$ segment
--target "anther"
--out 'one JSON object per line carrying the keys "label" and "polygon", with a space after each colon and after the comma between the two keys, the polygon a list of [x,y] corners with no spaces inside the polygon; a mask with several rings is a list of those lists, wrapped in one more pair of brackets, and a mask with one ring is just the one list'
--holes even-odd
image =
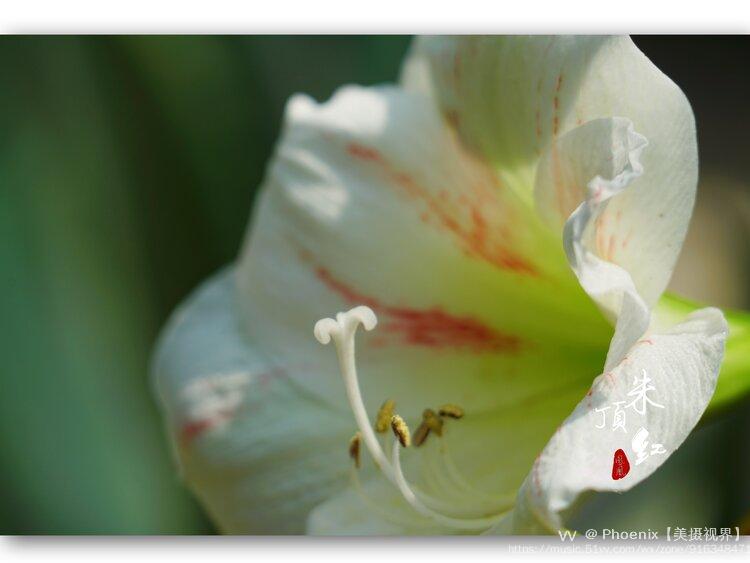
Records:
{"label": "anther", "polygon": [[464,410],[460,406],[453,404],[445,404],[440,407],[438,411],[440,416],[447,417],[455,419],[461,419],[464,415]]}
{"label": "anther", "polygon": [[357,431],[350,440],[348,449],[349,455],[354,461],[355,466],[358,470],[361,464],[360,459],[360,455],[361,433]]}
{"label": "anther", "polygon": [[439,436],[442,436],[443,426],[443,420],[431,409],[425,409],[423,412],[423,423],[427,425],[429,429]]}
{"label": "anther", "polygon": [[421,424],[416,431],[413,440],[416,447],[421,446],[425,441],[431,432],[435,432],[438,436],[442,436],[443,427],[444,421],[435,412],[434,410],[428,408],[423,411]]}
{"label": "anther", "polygon": [[409,429],[404,420],[398,415],[393,415],[391,419],[391,427],[403,448],[409,447],[411,443],[411,439]]}
{"label": "anther", "polygon": [[418,447],[422,445],[428,436],[430,432],[430,428],[427,423],[423,421],[419,426],[416,431],[413,438],[414,445]]}
{"label": "anther", "polygon": [[387,399],[382,405],[377,413],[375,427],[376,432],[381,433],[385,433],[387,430],[392,418],[396,403],[391,399]]}

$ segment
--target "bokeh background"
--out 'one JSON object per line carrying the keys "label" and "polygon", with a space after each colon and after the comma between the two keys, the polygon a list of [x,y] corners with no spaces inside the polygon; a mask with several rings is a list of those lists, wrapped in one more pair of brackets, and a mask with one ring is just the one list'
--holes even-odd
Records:
{"label": "bokeh background", "polygon": [[[248,37],[0,37],[0,354],[0,533],[197,534],[214,530],[176,475],[149,384],[148,367],[154,340],[170,312],[199,282],[236,255],[262,174],[277,137],[285,99],[299,91],[324,101],[342,83],[370,84],[394,80],[410,40],[405,36]],[[696,113],[701,157],[701,182],[696,216],[672,288],[687,296],[723,306],[750,308],[750,172],[748,168],[750,116],[749,38],[748,37],[636,37],[639,47],[684,89]],[[704,423],[660,472],[629,494],[594,499],[578,516],[580,523],[595,521],[633,529],[664,526],[729,526],[750,514],[750,418],[747,401],[733,412]]]}

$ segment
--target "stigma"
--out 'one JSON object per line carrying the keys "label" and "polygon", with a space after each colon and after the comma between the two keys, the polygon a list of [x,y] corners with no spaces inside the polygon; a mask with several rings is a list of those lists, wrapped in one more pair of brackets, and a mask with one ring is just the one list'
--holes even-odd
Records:
{"label": "stigma", "polygon": [[[412,485],[404,474],[401,463],[401,450],[413,446],[420,448],[433,433],[439,440],[443,435],[447,419],[458,420],[464,417],[464,409],[454,404],[444,404],[435,409],[427,408],[422,412],[422,418],[413,436],[405,419],[396,413],[396,401],[388,398],[380,407],[372,425],[365,407],[358,380],[355,358],[355,334],[360,324],[369,332],[377,326],[377,316],[368,306],[358,306],[346,312],[338,313],[335,318],[326,318],[317,322],[313,333],[319,342],[325,345],[333,341],[336,348],[339,365],[348,400],[357,426],[357,431],[349,444],[349,454],[354,462],[353,480],[359,492],[363,495],[356,473],[360,466],[360,444],[364,444],[366,450],[381,473],[398,491],[412,509],[438,526],[463,531],[485,531],[497,524],[513,506],[513,498],[486,499],[464,479],[449,457],[444,444],[436,450],[440,457],[437,464],[432,464],[450,494],[444,498],[427,493]],[[390,426],[393,441],[388,447],[386,435],[381,441],[376,434],[385,434]],[[456,502],[456,497],[462,495],[464,502]]]}

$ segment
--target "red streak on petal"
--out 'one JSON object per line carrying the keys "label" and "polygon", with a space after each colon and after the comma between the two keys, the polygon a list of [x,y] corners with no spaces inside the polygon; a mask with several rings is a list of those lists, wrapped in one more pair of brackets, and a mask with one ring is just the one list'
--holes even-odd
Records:
{"label": "red streak on petal", "polygon": [[[189,420],[183,423],[179,430],[179,442],[182,447],[189,447],[193,442],[197,438],[206,432],[218,426],[231,420],[236,414],[236,409],[232,408],[218,411],[204,418]],[[288,374],[284,368],[277,367],[265,372],[260,373],[256,375],[257,383],[261,386],[267,386],[273,378],[280,377],[284,377]]]}
{"label": "red streak on petal", "polygon": [[608,261],[613,262],[614,260],[614,255],[616,247],[616,242],[615,235],[610,235],[609,239],[609,243],[607,251],[607,255],[606,257]]}
{"label": "red streak on petal", "polygon": [[461,73],[462,75],[461,68],[461,56],[459,52],[456,52],[454,56],[453,67],[453,76],[454,84],[458,87],[461,80]]}
{"label": "red streak on petal", "polygon": [[193,442],[197,438],[206,432],[230,420],[235,414],[234,410],[227,410],[218,412],[202,419],[189,420],[180,427],[179,438],[180,444],[184,447],[189,447]]}
{"label": "red streak on petal", "polygon": [[532,469],[532,478],[534,486],[533,489],[537,497],[541,497],[542,492],[541,487],[540,473],[540,469],[541,457],[542,453],[540,452],[536,457],[533,464]]}
{"label": "red streak on petal", "polygon": [[[608,228],[608,221],[609,217],[607,212],[605,211],[598,216],[595,222],[596,242],[596,252],[600,257],[605,258],[606,255],[605,250],[605,239]],[[600,190],[599,188],[596,195],[595,193],[595,199],[598,199]]]}
{"label": "red streak on petal", "polygon": [[559,93],[561,89],[563,82],[563,75],[559,74],[557,78],[555,89],[555,94],[553,100],[553,111],[552,130],[553,136],[557,136],[559,129],[559,119],[558,112],[560,104],[559,97]]}
{"label": "red streak on petal", "polygon": [[197,437],[204,432],[215,426],[219,421],[212,419],[201,419],[203,420],[190,421],[186,423],[181,427],[180,434],[180,441],[183,446],[187,446]]}
{"label": "red streak on petal", "polygon": [[460,115],[458,111],[454,109],[445,111],[445,118],[449,125],[453,127],[454,129],[459,130],[461,121],[460,119]]}
{"label": "red streak on petal", "polygon": [[347,146],[347,151],[353,156],[362,160],[369,161],[382,162],[383,160],[382,155],[376,149],[364,146],[358,143],[349,143]]}
{"label": "red streak on petal", "polygon": [[[539,270],[524,257],[510,248],[507,240],[512,230],[502,228],[502,223],[497,229],[489,230],[490,221],[485,217],[489,207],[507,221],[509,212],[502,213],[495,198],[484,184],[489,184],[494,190],[497,180],[488,172],[475,187],[474,198],[467,199],[464,194],[454,196],[447,190],[440,190],[436,194],[422,186],[411,175],[394,169],[378,150],[351,141],[346,147],[347,153],[359,160],[377,165],[382,171],[390,182],[399,188],[410,198],[422,202],[431,218],[435,219],[434,224],[449,232],[458,240],[466,253],[470,256],[481,259],[499,268],[530,276],[539,276]],[[428,224],[433,224],[422,212],[419,219]]]}
{"label": "red streak on petal", "polygon": [[[387,305],[372,297],[362,294],[334,277],[327,269],[318,266],[314,272],[324,284],[352,305],[364,304],[373,309],[382,319],[381,326],[382,332],[396,338],[405,344],[433,348],[455,348],[468,350],[474,352],[491,352],[509,354],[517,354],[521,349],[521,340],[516,336],[508,335],[494,329],[473,318],[454,316],[436,307],[429,309],[417,309]],[[382,344],[388,343],[384,340]]]}
{"label": "red streak on petal", "polygon": [[383,310],[381,304],[375,299],[355,291],[347,285],[333,277],[333,275],[326,269],[322,267],[317,267],[315,271],[316,276],[330,289],[343,298],[343,300],[351,304],[362,304],[374,309]]}
{"label": "red streak on petal", "polygon": [[561,160],[557,143],[553,143],[551,149],[552,171],[552,176],[558,212],[563,221],[566,220],[570,213],[568,210],[566,200],[567,202],[566,189],[564,183]]}

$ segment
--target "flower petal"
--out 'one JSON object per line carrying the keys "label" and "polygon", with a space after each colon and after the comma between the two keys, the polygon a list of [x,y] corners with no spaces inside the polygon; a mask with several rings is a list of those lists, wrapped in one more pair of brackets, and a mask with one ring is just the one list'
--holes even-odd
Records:
{"label": "flower petal", "polygon": [[375,476],[356,488],[350,488],[334,496],[317,506],[309,515],[306,533],[310,535],[335,536],[352,536],[429,535],[438,534],[444,530],[419,515],[406,503],[396,487],[381,477]]}
{"label": "flower petal", "polygon": [[690,105],[678,87],[652,64],[627,37],[507,37],[418,38],[404,67],[403,84],[433,97],[448,120],[456,126],[465,142],[493,163],[500,178],[520,192],[532,188],[538,160],[553,147],[559,137],[593,119],[620,116],[630,119],[636,130],[650,141],[641,159],[645,173],[619,201],[609,206],[613,218],[619,213],[625,216],[619,226],[613,221],[602,227],[607,243],[613,235],[617,249],[617,263],[628,271],[646,304],[651,308],[666,287],[683,241],[694,202],[697,177],[697,147],[694,121]]}
{"label": "flower petal", "polygon": [[281,363],[269,361],[242,332],[237,317],[235,271],[228,269],[200,287],[190,299],[176,311],[163,333],[157,352],[153,369],[158,395],[166,413],[168,430],[183,477],[224,533],[303,533],[307,511],[327,497],[343,487],[347,465],[346,444],[351,427],[348,413],[332,411],[294,386],[289,379],[291,374],[305,371],[305,364],[292,354]]}
{"label": "flower petal", "polygon": [[[596,64],[606,69],[609,61],[597,61],[597,55],[613,40],[607,37],[559,36],[441,36],[416,38],[402,71],[402,83],[406,88],[434,97],[449,122],[455,126],[468,146],[474,148],[504,173],[528,173],[527,180],[532,178],[534,165],[553,137],[566,132],[576,125],[577,120],[612,115],[610,74],[615,74],[614,69],[605,77],[593,75],[597,84],[591,84],[592,65]],[[602,112],[581,114],[576,104],[596,86],[603,86]],[[533,184],[526,181],[527,189]]]}
{"label": "flower petal", "polygon": [[[588,184],[597,177],[610,184],[617,181],[620,188],[627,186],[643,174],[642,153],[648,142],[643,136],[635,132],[631,120],[619,117],[594,119],[574,129],[552,142],[549,149],[544,153],[538,164],[534,188],[537,210],[546,222],[555,230],[561,231],[564,224],[570,216],[588,197]],[[597,248],[598,253],[603,259],[606,249]],[[605,194],[601,193],[597,196],[601,202]],[[611,190],[617,191],[614,185]]]}
{"label": "flower petal", "polygon": [[[583,491],[626,491],[653,473],[685,439],[699,420],[714,392],[727,334],[727,324],[720,310],[709,308],[692,313],[685,321],[666,332],[652,335],[636,344],[620,362],[595,380],[590,390],[568,418],[563,422],[539,456],[519,492],[516,510],[499,530],[517,533],[549,532],[563,527],[561,515]],[[650,379],[646,396],[650,402],[641,401],[636,390],[646,375]],[[624,430],[613,424],[613,415],[618,406],[624,413]]]}
{"label": "flower petal", "polygon": [[[622,117],[593,120],[573,130],[554,142],[539,164],[535,193],[540,213],[552,221],[559,220],[573,208],[573,212],[565,223],[564,242],[569,261],[583,288],[617,326],[609,351],[605,370],[622,358],[625,353],[647,330],[651,321],[650,309],[635,285],[629,271],[617,263],[621,245],[614,234],[604,237],[608,224],[615,222],[617,226],[629,224],[631,215],[638,213],[638,209],[617,210],[613,220],[611,206],[615,206],[643,173],[641,155],[647,144],[646,139],[634,131],[631,123]],[[648,233],[638,233],[638,240],[648,238]]]}
{"label": "flower petal", "polygon": [[466,152],[435,110],[420,97],[396,89],[346,87],[323,105],[298,95],[288,106],[284,133],[266,179],[252,229],[239,264],[240,303],[250,319],[268,319],[265,324],[245,328],[272,358],[283,358],[292,347],[302,357],[321,359],[313,376],[304,376],[296,383],[332,405],[344,405],[343,389],[332,356],[322,353],[309,332],[315,320],[361,303],[373,308],[382,321],[374,334],[363,336],[357,348],[367,406],[373,411],[385,398],[396,397],[404,416],[418,415],[425,406],[455,401],[476,412],[504,406],[564,383],[547,372],[548,363],[563,364],[564,378],[592,378],[611,333],[570,272],[558,239],[537,218],[533,209],[496,181],[485,165]]}

